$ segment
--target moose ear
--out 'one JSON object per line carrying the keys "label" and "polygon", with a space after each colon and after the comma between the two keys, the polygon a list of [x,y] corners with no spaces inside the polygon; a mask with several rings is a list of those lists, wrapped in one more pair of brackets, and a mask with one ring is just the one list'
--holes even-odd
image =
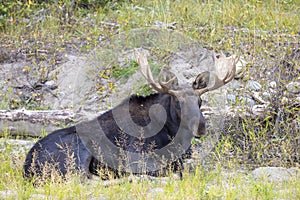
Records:
{"label": "moose ear", "polygon": [[207,87],[209,82],[210,75],[211,74],[207,71],[200,73],[196,78],[192,85],[192,86],[194,90],[199,89],[205,88]]}

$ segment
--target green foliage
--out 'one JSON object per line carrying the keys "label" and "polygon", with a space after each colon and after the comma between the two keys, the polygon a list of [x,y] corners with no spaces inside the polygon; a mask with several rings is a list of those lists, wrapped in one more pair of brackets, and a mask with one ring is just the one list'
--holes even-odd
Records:
{"label": "green foliage", "polygon": [[5,0],[1,0],[0,9],[0,29],[6,29],[10,26],[14,26],[18,24],[23,24],[31,18],[46,11],[50,9],[55,9],[54,13],[58,14],[61,21],[65,23],[72,23],[75,15],[80,14],[84,15],[90,12],[94,12],[98,10],[107,9],[112,9],[116,7],[124,1],[122,0],[103,0],[99,1],[93,0],[82,0],[78,1],[66,0],[48,0],[44,1],[36,0],[20,0],[14,1],[10,0],[6,1]]}
{"label": "green foliage", "polygon": [[138,95],[142,95],[147,96],[154,93],[153,89],[147,84],[148,85],[143,85],[139,87],[136,91],[137,96]]}
{"label": "green foliage", "polygon": [[130,77],[137,71],[139,67],[137,63],[135,61],[131,61],[129,66],[127,67],[113,67],[112,72],[112,77],[118,79],[122,78],[126,82],[128,79]]}

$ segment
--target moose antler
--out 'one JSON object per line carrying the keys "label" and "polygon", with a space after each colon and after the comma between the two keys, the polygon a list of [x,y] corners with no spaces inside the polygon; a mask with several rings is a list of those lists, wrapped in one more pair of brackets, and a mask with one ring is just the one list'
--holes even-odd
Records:
{"label": "moose antler", "polygon": [[236,70],[236,66],[237,58],[234,56],[226,57],[222,52],[221,55],[215,56],[214,54],[215,62],[215,72],[209,72],[211,73],[208,85],[207,87],[195,90],[195,93],[200,96],[205,93],[209,91],[215,90],[231,81],[234,78]]}
{"label": "moose antler", "polygon": [[166,93],[173,95],[179,94],[178,93],[178,91],[170,90],[169,88],[171,84],[176,78],[176,76],[175,76],[166,82],[161,81],[159,77],[158,83],[155,82],[149,65],[148,62],[146,55],[141,52],[134,50],[134,55],[138,64],[139,64],[141,71],[142,75],[145,77],[148,82],[153,88],[154,89],[159,92]]}
{"label": "moose antler", "polygon": [[[237,60],[234,56],[226,57],[222,52],[221,55],[214,55],[215,61],[215,72],[205,72],[197,76],[202,76],[202,75],[206,77],[201,77],[199,78],[204,79],[209,83],[204,83],[205,87],[199,89],[194,87],[193,84],[194,93],[199,96],[205,93],[216,89],[228,83],[234,78],[236,70],[236,64]],[[134,50],[134,54],[137,62],[141,68],[141,72],[148,82],[156,91],[173,95],[181,95],[183,91],[177,91],[169,89],[171,83],[175,80],[176,76],[175,76],[167,82],[163,82],[159,79],[157,84],[154,80],[152,73],[146,57],[143,53],[136,50]]]}

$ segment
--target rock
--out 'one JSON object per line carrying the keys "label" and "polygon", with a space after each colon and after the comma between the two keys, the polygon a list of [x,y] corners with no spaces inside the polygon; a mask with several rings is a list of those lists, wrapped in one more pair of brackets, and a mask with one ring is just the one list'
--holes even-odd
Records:
{"label": "rock", "polygon": [[264,104],[265,105],[254,105],[252,109],[252,113],[255,115],[260,115],[266,111],[268,105]]}
{"label": "rock", "polygon": [[238,101],[238,104],[243,105],[245,105],[252,106],[256,104],[256,102],[251,98],[243,96],[237,96],[233,94],[228,94],[227,97],[228,102],[233,105],[235,105]]}
{"label": "rock", "polygon": [[228,102],[232,103],[233,104],[236,102],[237,98],[237,96],[233,94],[228,94],[227,97]]}
{"label": "rock", "polygon": [[258,91],[262,89],[262,88],[261,84],[256,81],[252,80],[248,81],[245,87],[247,88],[245,89],[251,90]]}
{"label": "rock", "polygon": [[270,88],[275,89],[277,87],[277,83],[274,81],[270,81],[272,82],[268,82],[270,83],[268,84]]}
{"label": "rock", "polygon": [[256,103],[252,98],[244,97],[239,97],[239,101],[240,101],[242,105],[254,106]]}
{"label": "rock", "polygon": [[[87,105],[93,93],[92,91],[94,86],[96,85],[95,76],[89,66],[89,63],[87,59],[82,57],[77,57],[69,55],[69,61],[65,63],[53,72],[53,74],[57,74],[58,89],[54,92],[58,95],[54,96],[47,93],[46,95],[45,104],[51,105],[52,109],[74,109],[75,112],[80,109],[83,104]],[[86,119],[91,119],[97,116],[97,112],[95,110],[91,109],[90,113],[85,116]],[[95,102],[90,106],[96,109]],[[74,119],[79,121],[79,120],[77,114]],[[55,83],[48,81],[50,85]]]}
{"label": "rock", "polygon": [[274,92],[272,91],[268,92],[270,91],[266,91],[262,93],[262,96],[263,98],[268,100],[269,102],[271,100],[272,96],[272,94],[270,94]]}
{"label": "rock", "polygon": [[257,180],[258,179],[262,179],[268,181],[275,182],[288,181],[292,179],[295,179],[300,178],[300,169],[296,168],[289,168],[289,169],[281,167],[262,167],[255,169],[252,173],[253,178]]}
{"label": "rock", "polygon": [[289,103],[289,99],[288,98],[284,96],[281,100],[281,103],[285,105],[285,104]]}
{"label": "rock", "polygon": [[[126,76],[112,80],[110,76],[114,67],[127,67],[132,65],[133,49],[142,47],[150,52],[155,49],[161,49],[162,53],[159,57],[155,50],[149,57],[152,61],[151,66],[164,67],[169,72],[177,75],[179,85],[183,86],[192,84],[196,76],[203,71],[215,71],[215,65],[214,52],[202,47],[198,41],[184,35],[183,33],[171,30],[152,27],[135,29],[115,35],[111,40],[104,41],[86,56],[74,56],[67,53],[64,57],[65,62],[58,66],[49,73],[49,78],[41,88],[39,92],[44,94],[40,100],[42,104],[54,110],[61,109],[66,109],[73,110],[75,114],[74,119],[74,123],[92,119],[99,115],[99,111],[109,109],[118,104],[124,99],[130,95],[138,92],[146,82],[139,72],[129,76],[130,78]],[[20,99],[18,95],[11,95],[7,92],[10,87],[22,88],[30,86],[27,79],[28,71],[30,71],[31,63],[19,62],[20,63],[5,64],[0,67],[0,89],[7,93],[8,99]],[[166,24],[157,22],[157,26],[164,26],[171,27],[176,24]],[[159,71],[154,69],[154,79],[157,79]],[[245,62],[241,60],[237,67],[244,66]],[[28,91],[23,99],[27,99],[31,97]],[[164,59],[157,59],[164,54],[166,55]],[[17,89],[20,91],[24,93],[24,89]],[[100,75],[103,71],[104,75]]]}
{"label": "rock", "polygon": [[300,82],[290,82],[286,87],[286,88],[288,92],[297,94],[300,93]]}
{"label": "rock", "polygon": [[254,100],[260,104],[268,104],[270,103],[262,98],[262,93],[261,92],[257,92],[253,91],[254,92],[250,92],[252,93],[250,94],[253,99],[256,99]]}
{"label": "rock", "polygon": [[58,86],[55,82],[54,80],[50,80],[50,81],[45,82],[45,84],[49,89],[53,89],[52,90],[57,88]]}
{"label": "rock", "polygon": [[170,69],[169,71],[176,75],[178,80],[178,84],[181,85],[191,85],[195,79],[196,76],[202,72],[207,71],[214,71],[215,69],[215,65],[213,55],[214,57],[214,53],[203,48],[199,45],[192,45],[194,46],[189,46],[184,48],[177,52],[171,57],[168,65],[169,65]]}

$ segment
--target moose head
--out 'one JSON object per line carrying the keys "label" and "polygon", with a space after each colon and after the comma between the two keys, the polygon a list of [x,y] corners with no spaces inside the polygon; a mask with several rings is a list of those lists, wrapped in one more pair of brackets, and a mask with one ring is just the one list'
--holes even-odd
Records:
{"label": "moose head", "polygon": [[[205,71],[198,75],[193,83],[191,88],[183,88],[179,90],[174,90],[170,89],[172,82],[177,78],[175,76],[166,82],[163,82],[160,75],[158,79],[158,83],[154,81],[152,73],[149,65],[146,56],[140,51],[135,50],[135,57],[140,68],[142,74],[153,89],[160,93],[168,94],[176,98],[180,101],[181,107],[181,117],[180,115],[181,122],[185,127],[191,131],[195,137],[198,137],[205,134],[205,121],[200,109],[202,101],[200,96],[209,91],[215,90],[231,81],[234,78],[236,70],[236,59],[234,56],[226,57],[222,52],[220,55],[214,54],[215,67],[211,72]],[[176,106],[171,106],[171,108],[176,110]]]}

